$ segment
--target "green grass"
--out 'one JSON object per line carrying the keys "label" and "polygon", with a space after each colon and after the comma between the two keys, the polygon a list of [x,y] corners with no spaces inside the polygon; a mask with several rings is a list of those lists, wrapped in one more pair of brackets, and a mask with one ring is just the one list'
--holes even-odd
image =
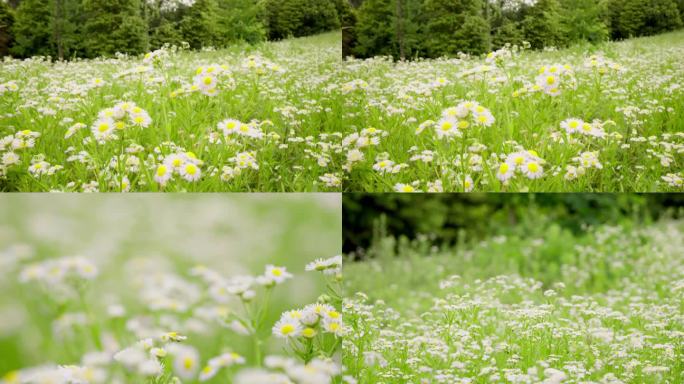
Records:
{"label": "green grass", "polygon": [[684,266],[682,258],[684,223],[680,221],[664,221],[649,225],[626,222],[620,225],[588,228],[586,233],[572,234],[555,225],[542,225],[523,236],[503,229],[501,234],[478,243],[456,247],[434,248],[425,240],[395,242],[391,237],[381,241],[371,250],[372,260],[345,264],[345,320],[352,330],[343,344],[345,367],[362,383],[412,383],[569,382],[675,383],[684,380],[682,337]]}
{"label": "green grass", "polygon": [[[0,169],[0,191],[77,191],[92,190],[94,186],[100,191],[164,191],[168,192],[241,191],[337,191],[341,186],[320,179],[327,174],[339,174],[340,163],[333,149],[339,139],[333,135],[340,123],[330,118],[331,100],[328,88],[336,82],[334,75],[339,66],[341,51],[339,31],[316,36],[206,52],[169,51],[167,56],[148,66],[152,71],[122,77],[120,73],[143,65],[143,57],[73,61],[68,63],[51,63],[40,59],[4,61],[0,74],[0,85],[13,81],[19,89],[0,93],[0,138],[25,130],[40,133],[33,148],[13,150],[20,158],[19,164],[2,165]],[[149,113],[153,123],[145,129],[131,126],[117,133],[117,138],[98,145],[91,129],[101,111],[121,101],[133,102]],[[193,183],[177,175],[162,187],[152,178],[165,155],[192,152],[199,160],[202,177]],[[212,97],[196,92],[188,94],[171,94],[191,85],[198,66],[226,65],[231,73],[218,78],[218,94]],[[225,119],[237,119],[244,123],[254,122],[263,132],[262,138],[217,134],[218,142],[211,142],[210,135],[219,131],[217,124]],[[259,169],[244,168],[239,176],[221,179],[225,166],[236,168],[231,159],[239,152],[254,152]],[[261,73],[243,66],[251,55],[279,66],[282,73],[267,68]],[[31,163],[45,160],[51,166],[63,167],[51,175],[33,176],[28,171]],[[69,138],[65,138],[68,129],[79,122],[87,126]],[[13,151],[7,141],[0,144],[0,155]],[[112,159],[124,155],[122,163],[111,165]],[[79,154],[83,160],[68,161],[69,156]],[[93,87],[96,78],[105,82],[101,87]],[[124,167],[132,161],[139,166]],[[235,85],[230,89],[230,77]],[[125,176],[129,182],[122,185]]]}
{"label": "green grass", "polygon": [[[408,190],[481,191],[672,191],[682,189],[682,146],[684,142],[684,94],[682,90],[684,45],[684,31],[659,36],[607,43],[599,46],[584,45],[557,51],[533,52],[521,51],[487,64],[483,58],[423,60],[396,63],[380,58],[347,62],[346,81],[361,80],[366,86],[348,92],[343,120],[362,136],[379,138],[379,143],[359,148],[365,158],[350,165],[344,183],[344,191],[390,191],[409,184]],[[428,124],[422,133],[415,133],[421,124],[430,120],[438,122],[444,110],[466,100],[477,102],[491,111],[496,120],[490,127],[476,125],[471,119],[469,128],[460,130],[461,137],[437,138],[435,124]],[[514,94],[526,86],[535,84],[541,66],[572,66],[576,89],[571,86],[571,80],[562,81],[559,95],[554,97],[541,93]],[[519,171],[505,184],[496,175],[508,155],[519,151],[536,151],[535,161],[544,168],[540,178],[530,179]],[[572,117],[591,123],[598,120],[606,133],[602,138],[575,133],[567,136],[560,123]],[[586,172],[573,180],[565,179],[568,166],[579,166],[575,158],[584,152],[597,152],[602,168],[584,167]],[[381,173],[371,168],[374,164],[387,159],[406,166],[396,173]],[[602,58],[608,63],[603,70],[584,66],[593,54]],[[410,159],[423,151],[433,151],[431,163]],[[446,85],[440,87],[430,86],[438,79],[446,80]],[[490,66],[486,72],[468,73],[484,65]],[[361,132],[370,126],[380,131],[370,134]],[[346,148],[348,152],[356,147],[352,142]],[[612,64],[619,65],[620,70],[612,69]]]}
{"label": "green grass", "polygon": [[[107,198],[96,196],[73,197],[66,195],[8,195],[0,199],[0,264],[5,275],[0,281],[0,357],[0,384],[44,382],[49,378],[56,383],[175,383],[171,377],[178,376],[185,383],[198,383],[198,373],[214,356],[234,352],[245,358],[244,363],[221,369],[213,379],[203,382],[243,384],[236,376],[243,369],[265,369],[266,355],[293,359],[294,368],[312,360],[340,356],[339,339],[319,329],[314,348],[303,351],[300,344],[309,342],[300,336],[286,341],[272,334],[272,329],[284,312],[324,300],[339,307],[341,298],[328,289],[338,284],[334,277],[304,270],[305,265],[315,259],[332,257],[340,251],[340,222],[339,197],[331,195],[301,196],[296,195],[264,196],[237,194],[230,197],[177,195],[142,195]],[[162,369],[161,375],[144,375],[116,358],[118,353],[148,338],[169,354],[158,359]],[[234,276],[263,276],[265,265],[284,266],[294,277],[270,288],[253,283],[254,299],[246,300],[221,290]],[[63,276],[64,258],[75,257],[97,269],[97,275],[85,278],[72,271]],[[82,381],[67,381],[57,366],[76,366],[83,374]],[[159,339],[162,334],[173,331],[188,337],[186,341],[168,343]],[[200,264],[216,276],[204,278],[192,271]],[[192,369],[180,370],[175,366],[190,354]],[[233,320],[253,331],[245,335],[234,330]],[[311,371],[320,375],[320,366]]]}

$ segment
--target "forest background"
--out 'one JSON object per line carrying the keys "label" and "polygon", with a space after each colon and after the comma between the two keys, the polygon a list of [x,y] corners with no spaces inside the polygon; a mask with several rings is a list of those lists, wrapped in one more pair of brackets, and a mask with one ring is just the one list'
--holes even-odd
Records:
{"label": "forest background", "polygon": [[344,55],[365,58],[381,55],[403,58],[454,56],[460,53],[481,54],[496,50],[508,44],[522,46],[527,42],[530,48],[563,47],[585,42],[596,44],[609,40],[620,40],[632,37],[652,35],[681,28],[684,17],[684,0],[351,0],[353,13],[345,19],[343,45]]}
{"label": "forest background", "polygon": [[278,40],[290,37],[306,36],[340,28],[342,22],[351,11],[350,4],[345,0],[8,0],[0,0],[0,56],[10,55],[21,58],[36,56],[49,56],[62,59],[87,58],[112,55],[116,53],[139,54],[162,47],[166,44],[197,49],[211,47],[218,48],[241,43],[255,44],[267,40]]}

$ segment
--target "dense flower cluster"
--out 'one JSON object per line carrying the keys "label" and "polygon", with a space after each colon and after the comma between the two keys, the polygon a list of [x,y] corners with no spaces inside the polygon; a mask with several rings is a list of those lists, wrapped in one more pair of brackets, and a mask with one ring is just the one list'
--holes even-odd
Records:
{"label": "dense flower cluster", "polygon": [[[137,58],[127,55],[89,60],[75,60],[54,65],[43,59],[5,59],[0,77],[0,156],[0,179],[7,190],[26,191],[131,192],[144,191],[338,191],[342,188],[341,127],[331,119],[337,102],[339,76],[331,76],[340,66],[339,34],[332,33],[314,38],[268,43],[247,52],[235,49],[189,53],[166,46]],[[7,146],[8,135],[25,142]],[[20,135],[30,131],[36,134],[28,138]]]}
{"label": "dense flower cluster", "polygon": [[[350,329],[344,340],[344,362],[350,374],[362,383],[437,383],[444,384],[486,382],[527,383],[602,383],[677,382],[682,374],[680,345],[684,327],[680,320],[684,314],[680,303],[684,295],[684,262],[680,256],[684,247],[684,222],[666,221],[648,227],[636,228],[606,226],[590,229],[584,239],[571,243],[551,237],[523,239],[498,235],[467,249],[438,251],[425,258],[426,245],[401,250],[403,254],[417,252],[416,257],[388,258],[345,266],[350,294],[344,303],[344,315]],[[421,270],[421,276],[399,281],[395,277],[405,270]],[[565,254],[548,253],[552,249],[568,249]]]}
{"label": "dense flower cluster", "polygon": [[[453,58],[393,62],[387,58],[353,59],[345,63],[346,78],[341,84],[345,109],[342,118],[348,128],[341,145],[346,159],[343,168],[343,190],[384,192],[495,191],[656,191],[681,190],[677,180],[682,178],[684,136],[681,131],[684,71],[676,62],[684,53],[681,34],[674,34],[665,39],[630,40],[607,45],[603,53],[577,46],[566,50],[531,53],[517,47],[506,47],[483,57],[461,56]],[[514,155],[531,151],[536,154],[528,162],[518,155],[518,164],[511,162]]]}

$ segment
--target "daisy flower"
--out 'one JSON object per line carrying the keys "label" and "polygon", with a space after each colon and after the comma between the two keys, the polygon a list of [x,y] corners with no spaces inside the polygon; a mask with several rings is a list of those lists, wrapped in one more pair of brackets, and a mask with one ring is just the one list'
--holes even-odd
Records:
{"label": "daisy flower", "polygon": [[397,183],[396,185],[395,183],[394,189],[396,192],[409,193],[413,192],[417,192],[415,188],[412,185],[408,184]]}
{"label": "daisy flower", "polygon": [[571,134],[579,131],[581,127],[585,124],[584,121],[583,121],[579,119],[571,118],[564,121],[560,124],[563,129],[569,134]]}
{"label": "daisy flower", "polygon": [[195,182],[201,178],[201,170],[198,165],[190,162],[186,162],[180,169],[180,175],[186,180],[191,182]]}
{"label": "daisy flower", "polygon": [[530,179],[537,179],[543,177],[543,168],[540,163],[534,160],[530,160],[523,165],[522,170],[523,174]]}
{"label": "daisy flower", "polygon": [[174,356],[173,365],[174,373],[179,377],[186,380],[194,379],[199,366],[199,354],[196,349],[192,347],[175,345],[172,352]]}
{"label": "daisy flower", "polygon": [[109,118],[103,118],[97,120],[93,125],[91,129],[97,140],[106,139],[111,137],[115,127],[115,123],[113,119]]}
{"label": "daisy flower", "polygon": [[292,274],[288,273],[285,267],[278,267],[270,264],[266,266],[264,276],[267,280],[273,284],[280,284],[289,279],[293,277]]}
{"label": "daisy flower", "polygon": [[393,161],[389,160],[381,160],[379,161],[373,165],[373,169],[381,173],[391,173],[393,170],[395,164]]}
{"label": "daisy flower", "polygon": [[516,168],[515,165],[511,164],[507,162],[504,162],[500,164],[496,175],[497,179],[504,183],[514,176],[514,172]]}
{"label": "daisy flower", "polygon": [[302,333],[302,327],[298,320],[286,319],[281,318],[274,326],[272,330],[273,335],[280,338],[293,338],[297,337]]}
{"label": "daisy flower", "polygon": [[165,185],[168,180],[172,177],[172,168],[165,164],[160,164],[157,168],[153,177],[155,181],[161,185]]}

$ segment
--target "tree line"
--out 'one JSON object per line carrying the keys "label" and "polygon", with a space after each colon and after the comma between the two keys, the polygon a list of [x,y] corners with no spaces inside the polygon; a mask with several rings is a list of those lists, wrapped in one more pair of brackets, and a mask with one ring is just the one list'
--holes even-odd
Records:
{"label": "tree line", "polygon": [[240,42],[254,44],[268,39],[272,40],[310,35],[340,28],[342,14],[351,12],[350,4],[343,0],[65,0],[0,0],[0,56],[11,55],[15,57],[49,56],[59,58],[110,56],[117,52],[132,54],[137,54],[169,44],[181,46],[186,42],[192,50],[210,46],[221,47]]}
{"label": "tree line", "polygon": [[501,48],[507,44],[521,44],[525,40],[532,48],[563,47],[583,41],[594,43],[656,34],[681,28],[684,17],[684,0],[349,0],[355,10],[344,25],[343,48],[345,56],[368,57],[383,55],[398,58],[453,56],[458,53],[480,54]]}
{"label": "tree line", "polygon": [[576,233],[584,232],[586,225],[617,224],[625,220],[641,220],[650,221],[668,217],[684,217],[684,194],[610,194],[580,193],[557,194],[541,193],[504,194],[488,193],[460,194],[374,194],[352,193],[343,195],[343,252],[347,253],[369,248],[385,236],[402,237],[412,240],[424,236],[429,236],[439,245],[453,245],[463,240],[475,241],[517,230],[521,236],[535,232],[531,227],[537,227],[542,223],[552,223]]}

